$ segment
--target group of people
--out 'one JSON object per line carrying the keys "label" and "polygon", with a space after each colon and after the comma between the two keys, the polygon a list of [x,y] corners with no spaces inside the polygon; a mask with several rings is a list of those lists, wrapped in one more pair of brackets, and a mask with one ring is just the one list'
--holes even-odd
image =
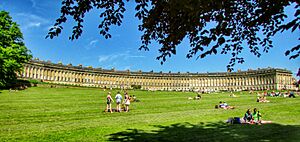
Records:
{"label": "group of people", "polygon": [[226,122],[228,123],[235,124],[256,124],[258,125],[263,124],[272,123],[272,121],[265,121],[261,119],[262,115],[258,110],[257,108],[254,108],[252,113],[250,109],[247,109],[247,110],[243,117],[242,118],[241,120],[240,117],[229,118]]}
{"label": "group of people", "polygon": [[273,96],[277,97],[275,96],[281,96],[287,98],[287,97],[290,98],[295,98],[296,97],[293,91],[289,91],[284,93],[280,92],[272,92],[269,94],[268,95],[273,97]]}
{"label": "group of people", "polygon": [[293,91],[281,92],[277,92],[279,91],[275,92],[276,91],[269,92],[266,91],[262,93],[258,93],[257,96],[263,96],[267,97],[265,96],[276,97],[284,97],[295,98],[296,97]]}
{"label": "group of people", "polygon": [[255,101],[260,102],[271,102],[265,98],[267,97],[265,96],[261,96],[257,97],[257,100]]}
{"label": "group of people", "polygon": [[256,100],[258,102],[271,102],[265,98],[268,96],[273,97],[284,97],[295,98],[294,92],[290,91],[284,93],[278,92],[273,92],[275,91],[270,92],[266,92],[266,91],[262,93],[258,93],[257,96],[258,96]]}
{"label": "group of people", "polygon": [[[107,112],[113,113],[113,111],[120,112],[123,110],[123,111],[127,112],[129,111],[129,107],[131,99],[131,98],[126,91],[124,94],[124,99],[123,99],[121,93],[120,95],[120,91],[119,93],[118,91],[115,97],[116,101],[116,109],[112,109],[112,102],[114,102],[114,100],[111,95],[111,92],[108,92],[108,94],[106,98],[106,101],[107,105],[105,111],[106,112]],[[123,109],[121,105],[122,104],[126,106]],[[123,102],[121,101],[123,100]]]}
{"label": "group of people", "polygon": [[260,124],[273,123],[270,121],[265,121],[261,120],[262,115],[261,114],[257,109],[258,108],[254,108],[252,114],[250,109],[248,109],[244,115],[243,120],[242,124],[243,123],[250,124]]}

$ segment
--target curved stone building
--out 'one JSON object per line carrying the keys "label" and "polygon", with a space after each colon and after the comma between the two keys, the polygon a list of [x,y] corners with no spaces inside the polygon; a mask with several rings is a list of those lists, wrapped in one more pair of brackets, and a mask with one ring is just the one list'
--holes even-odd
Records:
{"label": "curved stone building", "polygon": [[230,90],[236,91],[237,90],[248,90],[252,89],[255,90],[278,89],[278,90],[285,89],[293,89],[292,80],[292,72],[284,69],[267,68],[263,69],[243,71],[233,72],[198,73],[175,73],[149,72],[144,72],[140,71],[134,72],[128,70],[124,71],[108,70],[105,69],[79,66],[65,65],[61,63],[55,64],[54,63],[36,60],[33,60],[24,65],[24,70],[21,75],[22,78],[36,79],[45,82],[71,85],[108,88],[117,88],[126,89],[130,88],[134,85],[138,85],[145,90],[164,90],[187,91],[207,91]]}

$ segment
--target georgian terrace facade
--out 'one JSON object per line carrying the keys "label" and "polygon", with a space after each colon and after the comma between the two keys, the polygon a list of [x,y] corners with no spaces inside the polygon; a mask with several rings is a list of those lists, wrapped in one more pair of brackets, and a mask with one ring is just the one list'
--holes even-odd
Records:
{"label": "georgian terrace facade", "polygon": [[64,65],[62,63],[54,64],[54,63],[36,60],[32,60],[24,65],[24,70],[19,76],[23,78],[40,80],[44,82],[72,85],[107,88],[114,88],[129,89],[133,85],[140,85],[145,90],[164,90],[187,91],[207,91],[230,90],[236,91],[237,90],[251,90],[249,89],[257,90],[276,89],[280,90],[284,88],[287,89],[293,89],[292,83],[293,79],[292,74],[290,71],[283,69],[278,69],[270,68],[254,70],[231,72],[201,73],[175,73],[149,72],[138,71],[134,72],[128,70],[124,71],[108,70],[99,68],[85,67],[80,66]]}

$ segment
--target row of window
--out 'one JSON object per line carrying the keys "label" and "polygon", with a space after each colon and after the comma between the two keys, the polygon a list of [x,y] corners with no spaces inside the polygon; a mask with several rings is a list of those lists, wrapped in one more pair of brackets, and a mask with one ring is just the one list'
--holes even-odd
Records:
{"label": "row of window", "polygon": [[[179,83],[166,83],[148,82],[132,82],[130,83],[133,84],[137,85],[156,86],[174,86],[172,87],[179,86],[185,87],[192,86],[190,87],[207,86],[228,86],[251,85],[255,85],[255,83],[253,82],[249,82],[232,82],[228,83],[220,82],[221,83],[211,82],[212,83],[205,82],[197,84]],[[39,74],[35,74],[29,75],[31,74],[25,74],[27,75],[23,77],[28,77],[32,78],[41,79],[51,80],[58,81],[75,82],[90,83],[103,84],[120,85],[129,84],[130,82],[128,81],[110,81],[106,80],[102,81],[96,81],[92,79],[84,78],[86,79],[76,78],[66,77],[54,76],[54,77],[38,75]],[[273,83],[272,81],[274,80],[266,80],[268,81],[263,84],[271,84]]]}
{"label": "row of window", "polygon": [[[145,77],[139,77],[132,79],[122,77],[121,78],[117,76],[109,78],[101,76],[96,76],[96,81],[95,79],[87,78],[87,76],[84,77],[86,78],[80,78],[76,75],[74,73],[75,77],[71,77],[71,74],[66,77],[62,76],[63,75],[50,76],[49,73],[53,74],[55,72],[51,71],[50,72],[46,71],[44,76],[40,73],[41,71],[42,70],[38,71],[35,69],[31,68],[27,68],[23,74],[24,77],[49,80],[58,81],[85,83],[105,84],[116,85],[125,85],[132,84],[146,86],[167,86],[174,87],[178,86],[183,87],[197,87],[220,86],[238,86],[255,85],[259,85],[274,84],[275,82],[273,78],[264,78],[263,76],[259,76],[254,78],[244,79],[246,78],[234,78],[230,80],[230,78],[210,79],[206,79],[200,78],[202,79],[194,80],[195,79],[189,80],[188,78],[184,78],[181,80],[173,80],[170,78],[166,78],[166,80],[160,78],[160,79],[157,78],[153,80],[149,79],[144,79]],[[285,80],[283,82],[282,79],[279,83],[289,84],[289,82]],[[138,79],[142,79],[143,79],[144,82],[143,81]],[[168,80],[167,82],[162,82],[165,81]],[[91,74],[90,77],[92,77]],[[42,71],[44,74],[43,70]],[[267,77],[269,76],[264,76]]]}

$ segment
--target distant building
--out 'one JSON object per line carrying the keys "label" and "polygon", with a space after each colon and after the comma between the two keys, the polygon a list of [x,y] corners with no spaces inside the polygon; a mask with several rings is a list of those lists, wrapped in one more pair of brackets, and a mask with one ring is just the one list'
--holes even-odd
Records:
{"label": "distant building", "polygon": [[24,70],[20,77],[24,78],[41,80],[44,82],[73,85],[94,87],[130,89],[132,85],[140,85],[145,90],[158,90],[181,91],[216,91],[225,90],[229,91],[246,90],[258,90],[275,89],[279,90],[286,89],[293,89],[293,81],[292,72],[285,69],[269,68],[254,70],[231,72],[200,73],[165,73],[161,72],[157,73],[152,71],[148,72],[139,71],[133,72],[128,70],[124,71],[118,71],[114,69],[106,70],[101,68],[83,67],[82,65],[78,66],[72,66],[72,64],[67,65],[59,64],[37,60],[32,60],[24,65]]}

